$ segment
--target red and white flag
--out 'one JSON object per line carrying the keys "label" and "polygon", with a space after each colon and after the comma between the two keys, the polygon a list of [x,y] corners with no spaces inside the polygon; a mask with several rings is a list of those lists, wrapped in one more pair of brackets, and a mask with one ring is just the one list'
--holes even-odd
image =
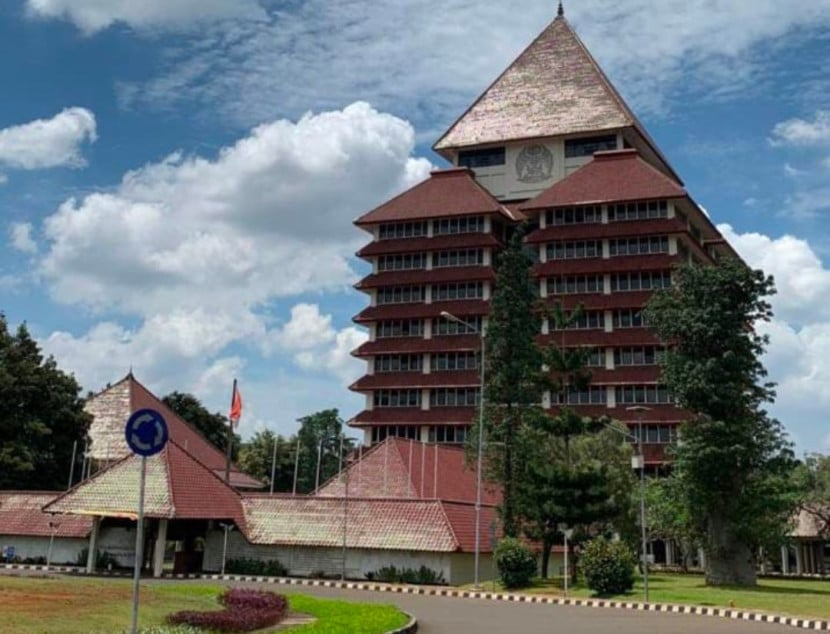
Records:
{"label": "red and white flag", "polygon": [[235,378],[233,385],[233,390],[231,404],[228,418],[229,417],[232,427],[236,427],[241,417],[242,409],[242,398],[237,385],[237,381]]}

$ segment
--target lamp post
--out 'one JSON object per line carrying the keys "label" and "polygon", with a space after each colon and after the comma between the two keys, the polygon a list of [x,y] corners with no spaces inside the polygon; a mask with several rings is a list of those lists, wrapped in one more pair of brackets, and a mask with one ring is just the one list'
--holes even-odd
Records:
{"label": "lamp post", "polygon": [[50,569],[51,565],[53,546],[55,536],[58,529],[60,525],[60,522],[53,521],[49,521],[48,525],[50,529],[50,539],[47,556],[46,566],[48,571]]}
{"label": "lamp post", "polygon": [[474,590],[481,590],[480,581],[480,532],[483,444],[483,439],[485,376],[485,336],[483,326],[478,327],[465,321],[446,311],[439,313],[444,318],[459,323],[479,335],[481,343],[480,386],[479,416],[477,446],[476,491],[475,518],[475,543],[474,566]]}
{"label": "lamp post", "polygon": [[625,410],[637,413],[638,429],[638,446],[640,474],[640,509],[642,553],[642,560],[645,602],[649,602],[648,564],[646,514],[645,499],[645,458],[643,450],[643,431],[642,418],[643,412],[651,411],[651,408],[640,405],[637,405],[626,408]]}
{"label": "lamp post", "polygon": [[340,443],[340,475],[344,482],[343,512],[342,525],[342,558],[341,581],[345,581],[346,577],[347,543],[348,494],[349,478],[347,462],[345,472],[342,467],[344,463],[343,457],[344,441],[358,442],[356,438],[347,438],[341,434]]}
{"label": "lamp post", "polygon": [[234,523],[220,523],[220,525],[224,531],[223,553],[222,560],[221,575],[224,576],[225,574],[229,533],[234,527]]}
{"label": "lamp post", "polygon": [[564,524],[560,524],[558,527],[562,533],[564,538],[564,595],[567,599],[568,595],[570,570],[569,563],[569,540],[573,537],[574,529],[568,527]]}
{"label": "lamp post", "polygon": [[625,408],[626,411],[637,412],[638,430],[637,435],[621,431],[616,427],[606,425],[607,428],[618,433],[627,439],[637,441],[638,447],[638,455],[632,458],[632,466],[640,469],[640,485],[639,489],[640,505],[641,545],[641,554],[644,588],[644,596],[645,602],[649,601],[648,567],[645,492],[645,460],[643,451],[642,412],[651,411],[648,407],[638,405]]}

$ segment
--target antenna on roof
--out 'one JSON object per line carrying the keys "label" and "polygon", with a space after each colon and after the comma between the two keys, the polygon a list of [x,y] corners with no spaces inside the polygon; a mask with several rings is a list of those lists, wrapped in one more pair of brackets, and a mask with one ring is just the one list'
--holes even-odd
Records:
{"label": "antenna on roof", "polygon": [[564,17],[564,9],[562,0],[560,0],[558,5],[558,9],[557,13],[558,17]]}

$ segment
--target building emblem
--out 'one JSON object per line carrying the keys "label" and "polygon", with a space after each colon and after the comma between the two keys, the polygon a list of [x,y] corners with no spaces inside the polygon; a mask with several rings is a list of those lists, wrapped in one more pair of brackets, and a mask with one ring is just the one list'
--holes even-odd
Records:
{"label": "building emblem", "polygon": [[549,179],[552,175],[553,163],[553,154],[545,145],[536,144],[524,147],[519,154],[516,161],[516,173],[519,181],[525,183],[538,183]]}

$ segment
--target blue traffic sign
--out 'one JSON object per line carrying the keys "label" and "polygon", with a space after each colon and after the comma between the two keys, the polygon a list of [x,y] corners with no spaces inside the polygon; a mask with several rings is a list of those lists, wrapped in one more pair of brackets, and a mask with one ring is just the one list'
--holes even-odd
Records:
{"label": "blue traffic sign", "polygon": [[169,439],[168,427],[164,418],[159,412],[151,409],[142,409],[133,413],[128,420],[125,431],[126,443],[135,454],[146,457],[152,456],[162,451]]}

